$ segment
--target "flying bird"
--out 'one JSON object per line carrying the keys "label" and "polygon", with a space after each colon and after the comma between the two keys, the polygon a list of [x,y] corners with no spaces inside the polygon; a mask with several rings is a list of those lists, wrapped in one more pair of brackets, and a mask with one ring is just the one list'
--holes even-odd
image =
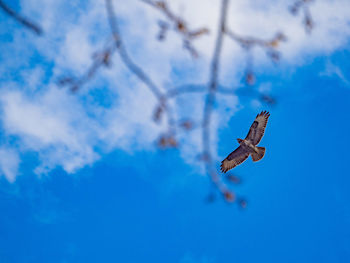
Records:
{"label": "flying bird", "polygon": [[257,115],[245,139],[243,140],[238,138],[237,140],[240,146],[231,153],[222,161],[221,166],[221,171],[225,173],[229,170],[237,166],[242,163],[251,155],[252,159],[254,162],[258,161],[262,159],[265,153],[265,147],[258,147],[257,145],[261,140],[264,134],[265,129],[270,115],[268,111],[263,111]]}

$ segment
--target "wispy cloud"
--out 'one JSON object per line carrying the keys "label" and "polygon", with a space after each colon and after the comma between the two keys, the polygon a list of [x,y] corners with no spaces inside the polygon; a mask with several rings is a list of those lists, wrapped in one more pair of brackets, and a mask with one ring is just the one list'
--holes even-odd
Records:
{"label": "wispy cloud", "polygon": [[5,176],[6,178],[9,182],[14,182],[16,177],[18,174],[20,162],[20,158],[18,152],[15,150],[10,148],[2,147],[0,149],[0,174]]}
{"label": "wispy cloud", "polygon": [[340,67],[334,64],[330,61],[329,60],[326,64],[325,69],[324,71],[320,72],[320,76],[324,76],[329,77],[335,76],[339,78],[345,85],[349,85],[350,83],[348,77],[347,78]]}

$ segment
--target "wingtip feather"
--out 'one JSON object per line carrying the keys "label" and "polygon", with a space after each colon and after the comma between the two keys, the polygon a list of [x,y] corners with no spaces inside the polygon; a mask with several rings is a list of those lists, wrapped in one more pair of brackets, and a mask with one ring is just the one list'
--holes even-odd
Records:
{"label": "wingtip feather", "polygon": [[268,111],[264,110],[265,111],[261,111],[259,114],[258,113],[256,117],[263,116],[266,118],[267,118],[271,115],[270,114]]}
{"label": "wingtip feather", "polygon": [[220,169],[222,173],[225,173],[230,169],[224,168],[224,161],[227,159],[225,159],[221,162]]}
{"label": "wingtip feather", "polygon": [[220,167],[220,170],[222,173],[226,173],[227,171],[227,169],[224,169],[223,166],[223,160],[222,163]]}

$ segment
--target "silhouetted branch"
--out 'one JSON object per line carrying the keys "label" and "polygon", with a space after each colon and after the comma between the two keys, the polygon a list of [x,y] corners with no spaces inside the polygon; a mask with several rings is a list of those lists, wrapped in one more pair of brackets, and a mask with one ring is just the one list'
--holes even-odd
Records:
{"label": "silhouetted branch", "polygon": [[6,14],[10,16],[18,22],[20,23],[27,28],[34,32],[38,35],[41,35],[43,32],[40,26],[39,26],[33,22],[26,18],[22,16],[16,12],[8,6],[1,0],[0,1],[0,7]]}

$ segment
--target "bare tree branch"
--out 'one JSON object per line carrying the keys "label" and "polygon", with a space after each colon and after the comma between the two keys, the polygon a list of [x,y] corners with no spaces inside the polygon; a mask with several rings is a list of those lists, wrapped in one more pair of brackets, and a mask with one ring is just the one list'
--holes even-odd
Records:
{"label": "bare tree branch", "polygon": [[112,2],[112,0],[106,0],[106,7],[108,16],[108,20],[110,25],[115,44],[118,52],[122,60],[127,67],[132,73],[138,77],[140,81],[144,83],[158,100],[158,106],[155,112],[155,120],[159,119],[162,112],[166,112],[168,123],[168,130],[165,134],[161,135],[158,142],[159,146],[166,147],[176,147],[177,143],[175,138],[176,132],[176,123],[173,114],[172,109],[167,105],[166,96],[162,92],[146,73],[144,72],[142,68],[132,61],[125,47],[120,34],[118,24],[117,16],[116,16]]}
{"label": "bare tree branch", "polygon": [[16,12],[8,6],[1,0],[0,1],[0,7],[6,14],[10,16],[18,22],[38,35],[42,35],[43,31],[42,31],[41,27],[36,24],[28,19],[22,16]]}
{"label": "bare tree branch", "polygon": [[235,198],[233,194],[221,181],[214,167],[211,153],[210,144],[210,128],[213,106],[215,102],[216,98],[216,94],[218,85],[218,79],[220,62],[220,58],[223,42],[224,32],[226,25],[227,10],[228,8],[229,0],[222,0],[221,6],[219,27],[213,57],[211,63],[210,74],[210,78],[208,86],[208,92],[204,108],[202,127],[202,140],[203,146],[202,159],[205,163],[205,167],[208,174],[211,178],[213,183],[216,185],[227,201],[234,201]]}
{"label": "bare tree branch", "polygon": [[291,5],[289,9],[290,11],[293,15],[297,15],[301,9],[303,13],[303,23],[306,33],[311,34],[312,31],[314,27],[314,22],[310,11],[309,4],[313,2],[315,0],[296,0],[293,5]]}
{"label": "bare tree branch", "polygon": [[69,76],[62,77],[58,80],[58,84],[62,86],[69,86],[71,91],[73,92],[77,92],[79,90],[88,82],[93,78],[101,67],[110,67],[111,63],[111,58],[114,53],[116,49],[116,47],[113,42],[109,40],[103,50],[99,52],[96,52],[93,56],[93,62],[84,74],[78,78]]}
{"label": "bare tree branch", "polygon": [[279,61],[281,56],[279,50],[278,52],[278,48],[281,42],[285,42],[287,39],[285,35],[281,32],[277,32],[274,37],[268,40],[265,40],[253,37],[247,36],[244,37],[239,35],[227,28],[225,28],[226,35],[230,37],[233,41],[237,42],[245,51],[247,55],[246,58],[246,77],[245,77],[247,85],[253,85],[255,82],[255,77],[253,71],[253,60],[251,52],[252,48],[257,47],[264,49],[268,57],[275,63]]}
{"label": "bare tree branch", "polygon": [[124,45],[120,35],[118,23],[117,19],[112,2],[112,0],[106,0],[106,5],[109,23],[111,28],[112,34],[114,38],[115,44],[122,59],[125,64],[129,69],[132,72],[147,86],[158,99],[162,99],[162,94],[160,90],[147,74],[142,70],[142,68],[135,64],[130,57]]}
{"label": "bare tree branch", "polygon": [[188,93],[202,93],[206,91],[206,84],[187,84],[179,86],[178,86],[174,88],[167,91],[167,97],[170,98],[176,97],[176,96]]}
{"label": "bare tree branch", "polygon": [[[191,41],[205,34],[209,33],[208,29],[204,27],[194,30],[190,30],[187,25],[187,24],[183,19],[178,16],[174,15],[172,11],[169,8],[166,2],[164,1],[140,0],[143,2],[161,11],[170,21],[173,25],[174,29],[182,36],[183,42],[183,47],[188,50],[193,57],[198,57],[198,53],[194,47]],[[168,24],[165,22],[161,22],[160,27],[161,31],[160,31],[158,39],[160,40],[164,40],[166,32],[169,28]]]}

